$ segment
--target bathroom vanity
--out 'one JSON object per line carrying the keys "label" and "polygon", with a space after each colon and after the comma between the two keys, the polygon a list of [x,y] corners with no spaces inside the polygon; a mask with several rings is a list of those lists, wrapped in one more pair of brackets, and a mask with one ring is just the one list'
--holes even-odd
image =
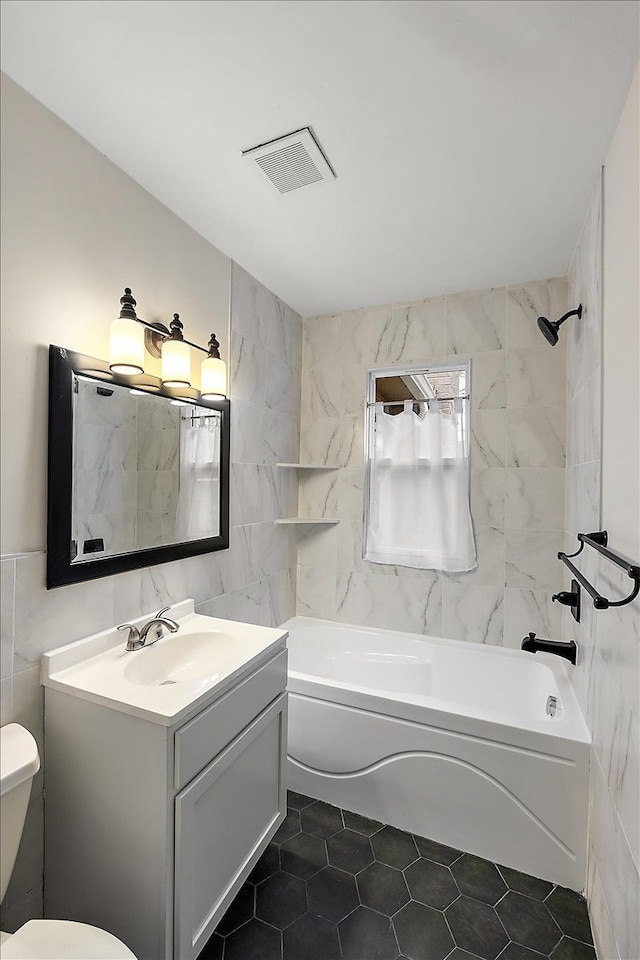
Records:
{"label": "bathroom vanity", "polygon": [[123,940],[141,960],[196,958],[286,814],[286,632],[195,615],[191,600],[174,605],[170,614],[180,622],[180,630],[149,647],[126,654],[123,634],[114,629],[54,651],[44,656],[46,762],[45,767],[45,852],[46,860],[45,915],[79,920],[101,926]]}

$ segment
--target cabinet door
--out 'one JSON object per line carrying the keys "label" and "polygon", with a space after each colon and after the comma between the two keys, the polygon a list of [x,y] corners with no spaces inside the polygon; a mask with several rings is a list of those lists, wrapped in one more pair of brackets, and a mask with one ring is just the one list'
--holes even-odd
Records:
{"label": "cabinet door", "polygon": [[287,715],[287,694],[283,695],[261,714],[175,798],[175,925],[174,956],[180,960],[193,960],[200,952],[250,871],[284,817],[286,810],[285,771]]}

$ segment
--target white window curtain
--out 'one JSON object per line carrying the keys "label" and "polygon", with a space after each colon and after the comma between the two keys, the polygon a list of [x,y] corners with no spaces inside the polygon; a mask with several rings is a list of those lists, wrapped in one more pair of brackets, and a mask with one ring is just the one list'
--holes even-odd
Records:
{"label": "white window curtain", "polygon": [[198,415],[193,418],[187,416],[182,419],[180,425],[180,483],[176,521],[176,537],[182,541],[219,535],[219,473],[220,451],[220,418],[214,415]]}
{"label": "white window curtain", "polygon": [[424,401],[416,414],[412,401],[408,401],[399,415],[386,414],[382,404],[375,406],[375,432],[370,468],[368,525],[365,557],[372,562],[452,572],[470,571],[477,566],[476,552],[469,498],[469,445],[466,400],[458,397],[454,402]]}

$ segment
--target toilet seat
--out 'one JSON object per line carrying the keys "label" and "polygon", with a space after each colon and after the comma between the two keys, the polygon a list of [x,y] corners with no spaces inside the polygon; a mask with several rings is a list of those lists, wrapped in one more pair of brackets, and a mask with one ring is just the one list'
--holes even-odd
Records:
{"label": "toilet seat", "polygon": [[136,960],[135,955],[117,938],[105,931],[90,925],[73,921],[57,920],[29,920],[17,932],[2,942],[2,960]]}

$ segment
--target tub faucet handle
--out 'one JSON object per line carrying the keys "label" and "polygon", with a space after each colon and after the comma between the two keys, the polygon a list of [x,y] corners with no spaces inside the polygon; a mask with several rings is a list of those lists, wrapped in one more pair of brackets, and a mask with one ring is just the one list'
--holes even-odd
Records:
{"label": "tub faucet handle", "polygon": [[572,579],[571,584],[571,589],[568,591],[561,591],[552,595],[552,601],[556,601],[563,605],[570,607],[573,616],[576,622],[580,622],[581,601],[580,592],[580,586],[576,579]]}
{"label": "tub faucet handle", "polygon": [[552,601],[557,601],[564,605],[572,605],[575,601],[575,593],[567,591],[562,591],[552,595]]}

